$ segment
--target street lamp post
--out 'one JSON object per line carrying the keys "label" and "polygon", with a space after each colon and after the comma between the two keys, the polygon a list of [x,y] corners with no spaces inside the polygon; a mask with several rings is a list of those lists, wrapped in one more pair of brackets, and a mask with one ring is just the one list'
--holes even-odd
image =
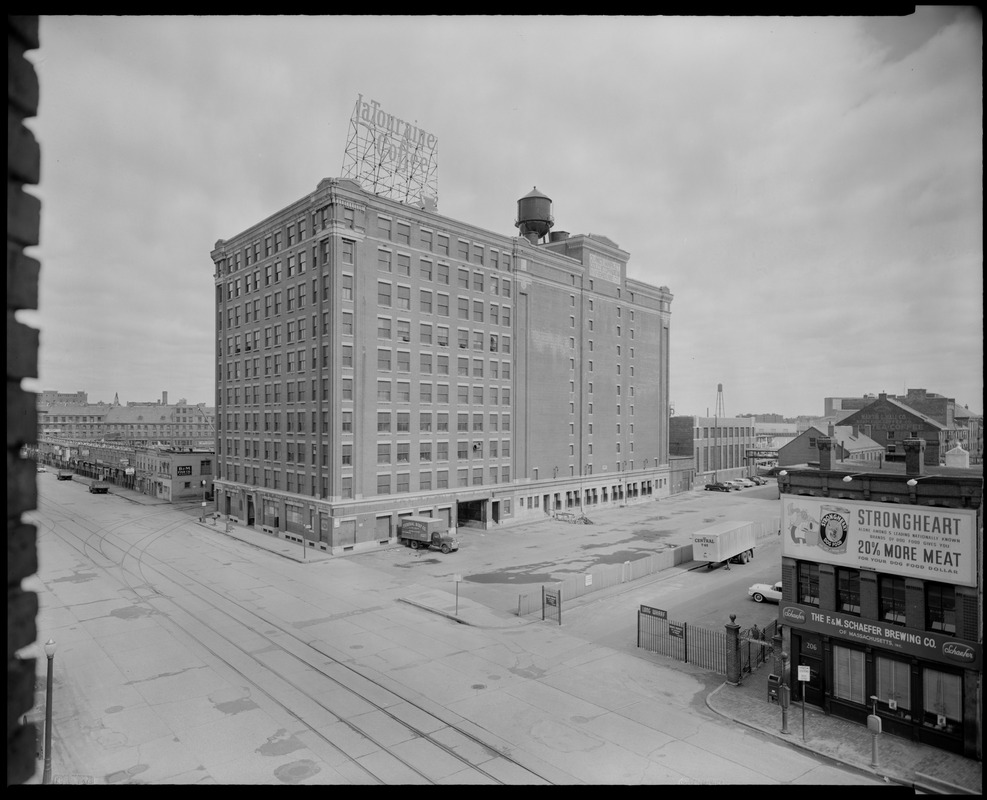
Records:
{"label": "street lamp post", "polygon": [[[303,553],[303,560],[307,560],[307,542],[305,536],[303,535],[302,543]],[[307,532],[312,533],[312,525],[306,524],[304,527]]]}
{"label": "street lamp post", "polygon": [[52,704],[53,682],[53,660],[56,644],[50,637],[44,646],[47,659],[46,719],[45,730],[43,784],[50,784],[52,767],[51,743],[52,737]]}
{"label": "street lamp post", "polygon": [[200,482],[202,489],[202,498],[201,506],[202,510],[200,520],[200,522],[204,523],[206,504],[207,506],[206,497],[206,480],[203,478]]}

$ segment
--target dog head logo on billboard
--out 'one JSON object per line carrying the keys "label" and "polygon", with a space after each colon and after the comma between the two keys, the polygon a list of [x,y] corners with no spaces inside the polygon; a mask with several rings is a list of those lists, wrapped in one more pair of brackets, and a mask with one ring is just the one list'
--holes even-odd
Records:
{"label": "dog head logo on billboard", "polygon": [[847,540],[849,527],[848,518],[850,513],[848,509],[830,505],[823,505],[820,509],[820,531],[819,546],[824,550],[834,553],[845,553],[847,549]]}

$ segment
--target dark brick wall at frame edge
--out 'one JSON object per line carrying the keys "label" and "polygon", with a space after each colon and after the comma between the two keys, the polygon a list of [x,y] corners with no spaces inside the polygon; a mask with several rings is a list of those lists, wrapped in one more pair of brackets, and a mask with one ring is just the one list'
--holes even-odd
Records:
{"label": "dark brick wall at frame edge", "polygon": [[20,722],[34,704],[35,659],[17,659],[14,654],[37,639],[38,595],[21,590],[21,580],[38,572],[36,528],[22,521],[22,514],[36,507],[36,473],[32,463],[18,458],[22,445],[36,443],[37,421],[33,394],[20,388],[23,378],[37,378],[38,332],[16,321],[16,310],[37,308],[38,263],[24,253],[25,248],[38,244],[40,225],[40,202],[24,188],[39,182],[41,149],[23,120],[37,114],[39,94],[38,76],[26,53],[39,47],[39,17],[35,15],[8,15],[8,130],[7,229],[7,406],[8,628],[7,683],[7,786],[26,783],[36,772],[36,726]]}

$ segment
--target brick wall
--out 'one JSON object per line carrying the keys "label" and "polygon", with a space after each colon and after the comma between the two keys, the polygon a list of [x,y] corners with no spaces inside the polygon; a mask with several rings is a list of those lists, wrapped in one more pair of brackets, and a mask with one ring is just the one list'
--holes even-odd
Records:
{"label": "brick wall", "polygon": [[21,784],[35,774],[35,726],[20,724],[21,717],[34,705],[35,661],[15,658],[15,652],[36,641],[37,594],[21,590],[21,580],[38,572],[36,528],[22,521],[22,514],[36,508],[36,474],[34,462],[18,457],[23,445],[36,443],[37,423],[34,394],[21,389],[22,378],[37,378],[39,332],[15,320],[16,310],[37,308],[39,263],[23,253],[26,248],[39,243],[40,201],[25,190],[25,185],[39,183],[40,147],[23,121],[37,113],[39,94],[38,79],[33,65],[25,58],[26,51],[38,48],[39,17],[35,15],[8,16],[8,162],[7,197],[7,377],[6,381],[7,427],[8,601],[7,708],[7,785]]}

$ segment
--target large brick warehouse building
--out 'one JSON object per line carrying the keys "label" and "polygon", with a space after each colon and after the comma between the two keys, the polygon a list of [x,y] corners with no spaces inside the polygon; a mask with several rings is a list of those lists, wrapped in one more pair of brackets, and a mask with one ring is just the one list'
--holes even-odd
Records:
{"label": "large brick warehouse building", "polygon": [[305,537],[315,546],[334,552],[367,549],[394,541],[402,516],[430,514],[456,526],[495,527],[546,513],[660,497],[669,493],[668,432],[670,291],[627,278],[628,254],[606,237],[552,232],[551,200],[535,190],[518,201],[518,235],[500,235],[438,215],[433,207],[407,205],[364,191],[351,179],[324,179],[315,191],[234,237],[218,241],[212,254],[216,285],[217,453],[216,500],[219,513],[276,534]]}

